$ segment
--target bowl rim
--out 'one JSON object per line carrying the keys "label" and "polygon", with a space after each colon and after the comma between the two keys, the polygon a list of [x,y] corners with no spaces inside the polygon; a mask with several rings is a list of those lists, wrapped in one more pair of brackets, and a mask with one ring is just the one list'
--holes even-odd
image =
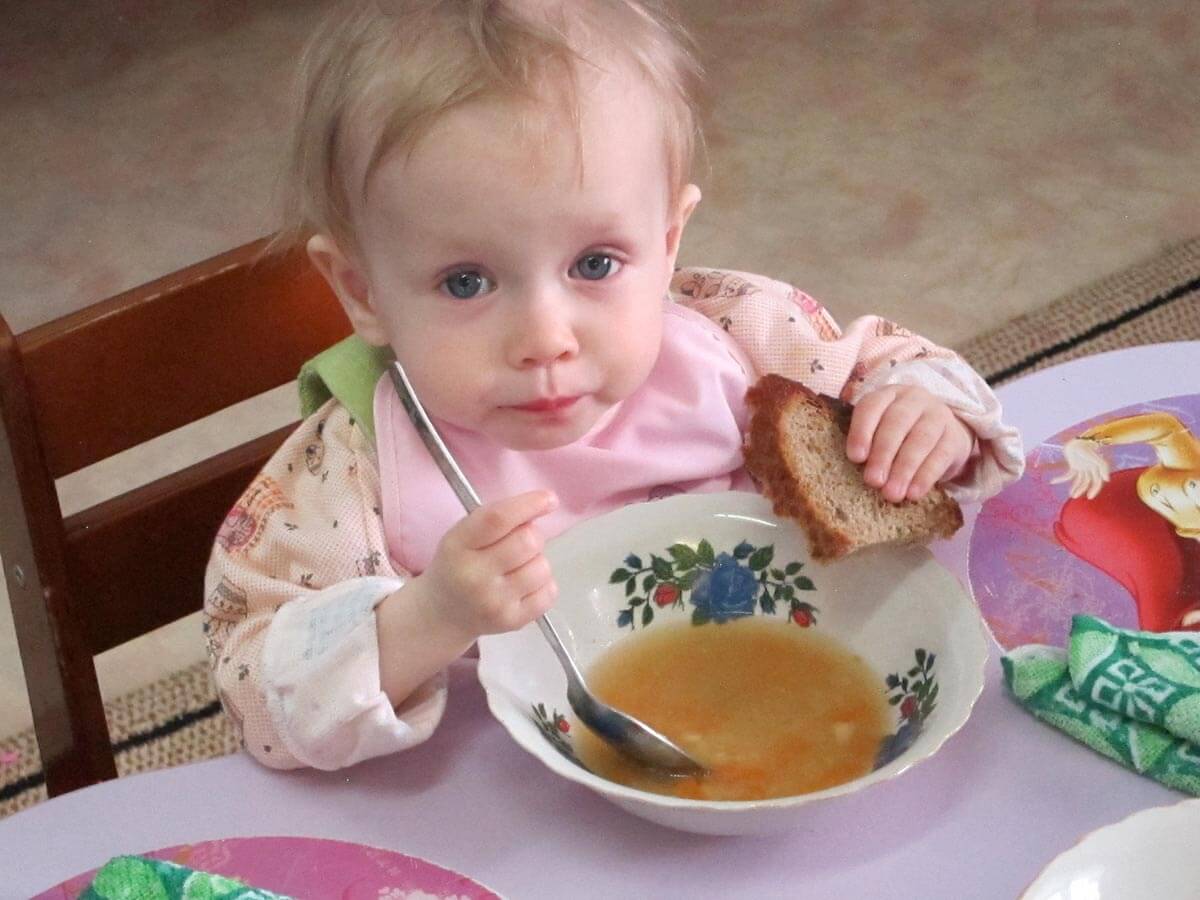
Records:
{"label": "bowl rim", "polygon": [[[971,614],[970,640],[979,650],[976,667],[969,669],[968,698],[959,715],[949,722],[949,727],[920,756],[906,759],[907,751],[881,768],[837,785],[808,793],[753,800],[701,800],[645,791],[608,780],[565,758],[542,740],[532,747],[501,713],[499,691],[489,688],[488,681],[493,678],[484,645],[491,638],[500,638],[504,635],[484,636],[480,639],[477,672],[491,714],[505,729],[516,744],[553,772],[614,800],[638,802],[664,810],[713,812],[726,816],[753,810],[794,808],[814,802],[858,792],[889,782],[936,755],[950,738],[965,726],[985,686],[986,667],[991,651],[988,632],[971,591],[924,546],[904,546],[906,552],[919,551],[968,601]],[[651,502],[657,507],[713,503],[716,498],[749,498],[767,506],[753,513],[757,516],[767,516],[777,526],[800,528],[796,523],[775,513],[766,498],[750,492],[728,491],[711,493],[686,493]],[[632,504],[580,523],[577,527],[585,527],[600,521],[618,518],[646,504]]]}

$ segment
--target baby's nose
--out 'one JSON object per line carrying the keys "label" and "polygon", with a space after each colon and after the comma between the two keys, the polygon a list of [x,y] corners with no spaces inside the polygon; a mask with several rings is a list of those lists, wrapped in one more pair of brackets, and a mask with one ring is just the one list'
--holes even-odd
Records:
{"label": "baby's nose", "polygon": [[579,351],[579,345],[573,324],[567,311],[552,303],[537,302],[529,304],[525,315],[515,325],[513,343],[513,361],[522,368],[544,366],[573,358]]}

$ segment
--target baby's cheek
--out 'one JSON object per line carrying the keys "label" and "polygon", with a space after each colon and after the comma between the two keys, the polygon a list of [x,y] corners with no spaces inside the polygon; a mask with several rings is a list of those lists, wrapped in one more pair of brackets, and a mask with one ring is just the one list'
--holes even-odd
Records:
{"label": "baby's cheek", "polygon": [[659,353],[661,342],[661,332],[656,336],[648,335],[644,332],[636,337],[632,336],[626,341],[613,341],[614,346],[610,350],[611,367],[613,375],[612,381],[623,399],[633,393],[644,384],[653,369]]}
{"label": "baby's cheek", "polygon": [[432,416],[462,427],[470,427],[478,415],[480,405],[485,395],[481,388],[477,369],[473,372],[470,367],[455,365],[444,357],[440,364],[427,360],[420,366],[419,373],[410,375],[422,403]]}

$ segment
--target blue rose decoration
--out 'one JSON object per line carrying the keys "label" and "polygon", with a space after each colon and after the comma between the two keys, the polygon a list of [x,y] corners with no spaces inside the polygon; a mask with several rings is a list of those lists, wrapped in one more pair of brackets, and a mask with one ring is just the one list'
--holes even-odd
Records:
{"label": "blue rose decoration", "polygon": [[922,731],[920,722],[908,718],[895,733],[882,739],[875,761],[874,769],[879,769],[901,756],[915,741]]}
{"label": "blue rose decoration", "polygon": [[727,552],[717,556],[713,568],[698,578],[691,593],[690,600],[698,614],[704,618],[721,623],[733,618],[750,615],[755,612],[755,599],[759,586],[756,576],[750,569],[741,565]]}

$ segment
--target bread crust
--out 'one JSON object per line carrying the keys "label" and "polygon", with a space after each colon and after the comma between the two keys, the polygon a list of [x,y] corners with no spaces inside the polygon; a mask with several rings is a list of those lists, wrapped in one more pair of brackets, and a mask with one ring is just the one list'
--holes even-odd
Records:
{"label": "bread crust", "polygon": [[[777,514],[793,519],[800,524],[808,537],[813,558],[820,560],[836,559],[871,543],[879,542],[856,532],[855,521],[833,522],[803,483],[806,473],[793,471],[793,456],[786,444],[786,424],[802,404],[836,427],[843,437],[848,433],[853,408],[842,401],[815,393],[799,383],[775,374],[768,374],[748,390],[747,398],[752,414],[744,452],[746,468],[758,482]],[[918,501],[887,502],[879,491],[856,479],[853,490],[861,492],[860,500],[871,505],[874,516],[882,518],[904,519],[908,542],[951,536],[963,523],[961,510],[956,501],[938,487]],[[864,466],[855,465],[860,477]]]}

